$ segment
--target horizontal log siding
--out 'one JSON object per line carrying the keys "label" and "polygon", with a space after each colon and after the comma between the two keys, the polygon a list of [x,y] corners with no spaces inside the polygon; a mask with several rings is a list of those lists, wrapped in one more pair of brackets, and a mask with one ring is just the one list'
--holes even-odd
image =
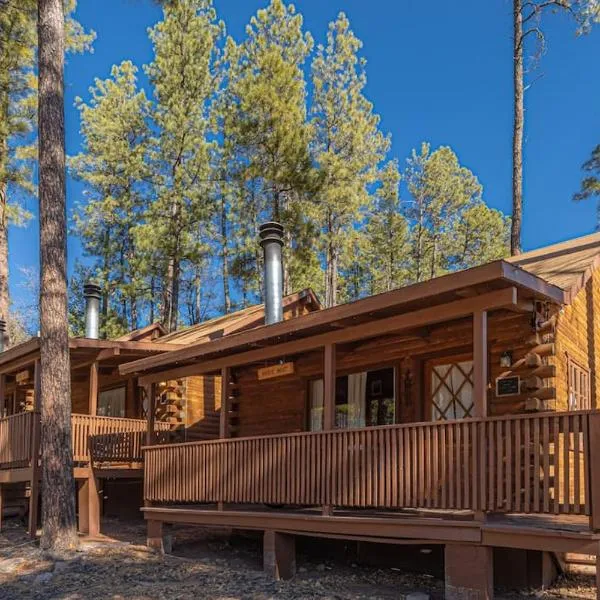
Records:
{"label": "horizontal log siding", "polygon": [[7,469],[28,467],[30,463],[31,453],[31,444],[34,420],[34,412],[23,412],[0,419],[0,469]]}
{"label": "horizontal log siding", "polygon": [[206,502],[287,504],[312,506],[331,505],[343,507],[464,509],[501,512],[589,514],[587,470],[589,465],[588,411],[564,415],[528,415],[436,423],[428,423],[314,433],[308,433],[158,446],[146,449],[145,474],[145,499],[154,502],[198,503]]}
{"label": "horizontal log siding", "polygon": [[[322,352],[315,351],[293,358],[295,374],[264,381],[258,381],[257,367],[243,367],[234,370],[238,386],[236,398],[239,417],[234,424],[234,436],[241,437],[298,432],[305,431],[307,424],[307,380],[322,376],[323,363]],[[341,346],[337,350],[337,369],[340,374],[395,365],[402,361],[413,361],[413,365],[441,354],[469,354],[472,350],[472,318],[467,318],[448,323],[430,326],[426,331],[408,332]],[[522,397],[496,398],[495,393],[495,378],[506,373],[507,369],[500,367],[500,356],[510,350],[514,361],[524,358],[533,347],[528,341],[535,333],[530,314],[499,311],[489,315],[489,385],[488,399],[491,415],[515,414],[525,411],[526,399]],[[396,422],[405,423],[429,419],[431,415],[431,405],[425,406],[420,386],[423,382],[423,373],[413,367],[413,398],[404,399]],[[550,386],[554,380],[547,380]]]}
{"label": "horizontal log siding", "polygon": [[562,313],[558,315],[555,336],[556,356],[550,360],[556,367],[557,410],[568,410],[568,356],[580,365],[590,369],[590,375],[592,407],[600,407],[597,397],[600,387],[600,272],[594,271],[587,283],[577,294],[570,305],[566,306]]}

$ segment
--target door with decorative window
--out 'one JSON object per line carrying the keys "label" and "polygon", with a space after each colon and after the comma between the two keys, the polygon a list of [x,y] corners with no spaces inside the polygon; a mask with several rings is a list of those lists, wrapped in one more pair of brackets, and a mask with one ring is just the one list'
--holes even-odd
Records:
{"label": "door with decorative window", "polygon": [[430,414],[433,421],[462,419],[472,417],[474,408],[473,389],[473,361],[469,358],[447,358],[437,361],[430,361],[427,366],[427,401],[431,410],[426,409],[426,414]]}

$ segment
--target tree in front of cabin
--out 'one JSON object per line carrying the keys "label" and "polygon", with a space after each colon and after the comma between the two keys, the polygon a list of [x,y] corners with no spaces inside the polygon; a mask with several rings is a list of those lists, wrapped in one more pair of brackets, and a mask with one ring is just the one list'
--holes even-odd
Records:
{"label": "tree in front of cabin", "polygon": [[377,179],[379,165],[389,149],[390,140],[379,131],[379,116],[373,112],[373,104],[363,95],[366,83],[365,60],[358,55],[363,43],[354,35],[346,15],[341,12],[336,21],[330,24],[325,46],[319,46],[312,65],[313,101],[312,109],[313,139],[313,156],[319,172],[319,183],[315,199],[316,219],[321,232],[320,238],[325,266],[325,307],[335,306],[338,301],[338,275],[344,242],[357,221],[361,221],[373,202],[370,187]]}
{"label": "tree in front of cabin", "polygon": [[[77,97],[76,105],[80,113],[83,150],[70,161],[71,173],[86,184],[85,201],[78,204],[74,216],[74,229],[82,241],[85,254],[96,259],[92,269],[85,269],[85,276],[92,277],[102,287],[101,325],[103,337],[113,337],[138,327],[143,300],[148,294],[148,258],[142,256],[134,235],[135,227],[145,214],[149,191],[147,182],[151,173],[146,163],[149,147],[150,130],[148,123],[150,104],[143,90],[137,88],[137,69],[129,60],[112,67],[111,77],[105,80],[96,79],[94,86],[90,88],[91,98],[87,104]],[[71,283],[71,293],[77,297],[83,284],[83,272],[79,270]]]}
{"label": "tree in front of cabin", "polygon": [[405,172],[405,178],[410,196],[403,211],[411,227],[410,254],[410,281],[417,282],[433,278],[458,268],[465,268],[506,255],[506,221],[499,212],[489,208],[482,200],[482,187],[475,175],[467,168],[460,165],[458,158],[451,148],[443,146],[432,152],[429,144],[423,143],[419,152],[414,149]]}
{"label": "tree in front of cabin", "polygon": [[[64,127],[64,68],[65,28],[63,0],[39,0],[37,25],[39,82],[38,105],[39,142],[40,283],[40,384],[42,464],[42,485],[43,495],[41,548],[55,552],[71,551],[78,546],[76,525],[75,486],[71,440],[71,380],[68,329],[67,298],[67,268],[66,177]],[[37,493],[37,480],[32,485],[32,493]],[[38,515],[34,514],[31,522],[36,523]]]}
{"label": "tree in front of cabin", "polygon": [[[297,259],[296,248],[312,247],[308,239],[301,239],[305,206],[304,197],[311,185],[312,167],[309,152],[310,130],[306,120],[306,86],[302,67],[312,47],[312,37],[301,29],[303,20],[291,3],[287,5],[281,0],[272,0],[268,7],[257,12],[246,29],[247,38],[239,45],[229,38],[226,53],[229,67],[228,88],[222,107],[223,134],[231,167],[228,171],[231,180],[239,186],[242,192],[235,198],[240,212],[258,220],[273,219],[282,223],[286,233],[284,273],[284,292],[288,293],[297,287],[295,270],[302,267],[302,260]],[[252,231],[251,242],[237,249],[245,272],[255,272],[254,278],[259,282],[259,265],[255,262],[258,231]],[[250,231],[249,223],[240,223],[242,231]]]}
{"label": "tree in front of cabin", "polygon": [[152,258],[151,263],[156,267],[162,282],[162,321],[169,331],[176,329],[179,323],[181,280],[187,265],[199,265],[207,253],[204,238],[198,234],[201,223],[209,223],[212,216],[212,167],[215,144],[210,138],[210,109],[220,85],[218,44],[223,34],[223,24],[218,21],[211,0],[184,0],[164,6],[164,20],[149,31],[154,47],[154,61],[145,68],[153,88],[155,101],[152,108],[153,134],[150,141],[149,162],[154,199],[148,206],[143,223],[136,228],[135,234],[139,248]]}

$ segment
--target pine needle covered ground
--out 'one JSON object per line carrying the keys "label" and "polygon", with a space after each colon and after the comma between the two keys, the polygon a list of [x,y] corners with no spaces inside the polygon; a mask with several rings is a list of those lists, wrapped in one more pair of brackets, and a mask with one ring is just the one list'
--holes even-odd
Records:
{"label": "pine needle covered ground", "polygon": [[[104,528],[114,537],[101,542],[83,542],[81,551],[68,560],[55,561],[42,555],[35,544],[30,543],[20,522],[8,520],[0,537],[0,599],[73,600],[93,599],[130,600],[209,598],[225,600],[244,599],[250,600],[321,598],[358,600],[367,598],[398,599],[411,592],[426,592],[434,599],[442,599],[442,582],[432,577],[406,574],[397,569],[361,567],[349,561],[320,559],[310,562],[300,553],[298,557],[298,575],[292,582],[273,582],[264,575],[260,567],[259,544],[252,540],[240,538],[230,544],[225,537],[195,529],[175,530],[177,545],[174,555],[161,556],[150,551],[143,544],[145,530],[143,524],[106,523]],[[523,598],[596,598],[593,576],[582,576],[561,581],[551,590],[499,596],[504,600]]]}

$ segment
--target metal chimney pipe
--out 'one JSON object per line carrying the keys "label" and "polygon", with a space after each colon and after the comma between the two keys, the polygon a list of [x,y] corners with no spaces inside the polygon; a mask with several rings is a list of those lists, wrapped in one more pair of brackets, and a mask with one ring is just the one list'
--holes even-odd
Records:
{"label": "metal chimney pipe", "polygon": [[100,310],[101,288],[97,284],[91,283],[84,284],[85,310],[85,338],[98,339],[99,337],[99,322]]}
{"label": "metal chimney pipe", "polygon": [[5,350],[6,330],[6,322],[4,319],[0,319],[0,352],[2,352]]}
{"label": "metal chimney pipe", "polygon": [[265,324],[270,324],[278,322],[283,320],[283,308],[282,304],[283,288],[282,250],[283,242],[283,229],[282,225],[276,222],[268,222],[263,224],[259,227],[260,243],[263,249],[264,255],[264,269]]}

